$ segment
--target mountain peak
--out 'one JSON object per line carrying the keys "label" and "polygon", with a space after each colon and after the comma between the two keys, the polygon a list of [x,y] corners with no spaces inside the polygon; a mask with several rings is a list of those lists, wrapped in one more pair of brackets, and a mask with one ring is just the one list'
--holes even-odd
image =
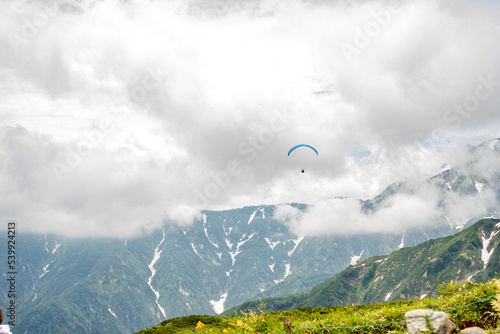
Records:
{"label": "mountain peak", "polygon": [[492,149],[496,151],[500,152],[500,138],[498,138],[489,140],[483,142],[479,145],[476,147],[484,147]]}

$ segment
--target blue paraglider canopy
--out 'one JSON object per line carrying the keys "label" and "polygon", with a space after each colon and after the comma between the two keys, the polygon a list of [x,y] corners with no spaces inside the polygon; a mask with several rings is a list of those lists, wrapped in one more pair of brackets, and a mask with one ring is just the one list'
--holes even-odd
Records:
{"label": "blue paraglider canopy", "polygon": [[318,155],[319,155],[317,150],[313,147],[309,145],[304,144],[300,144],[298,145],[297,145],[291,148],[288,153],[288,155],[289,157],[291,153],[298,148],[303,147],[307,147],[313,150],[314,150],[314,152]]}

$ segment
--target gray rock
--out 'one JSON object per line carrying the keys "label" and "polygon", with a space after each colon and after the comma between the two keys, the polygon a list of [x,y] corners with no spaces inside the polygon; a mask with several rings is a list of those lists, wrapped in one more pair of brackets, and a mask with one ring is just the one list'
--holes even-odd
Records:
{"label": "gray rock", "polygon": [[406,316],[408,334],[418,334],[422,332],[430,331],[437,334],[449,334],[449,318],[447,313],[443,312],[436,311],[430,310],[420,309],[406,312],[405,316]]}
{"label": "gray rock", "polygon": [[470,328],[466,328],[462,330],[461,329],[461,333],[466,334],[483,334],[488,333],[482,329],[478,327],[468,327]]}
{"label": "gray rock", "polygon": [[448,334],[454,333],[457,328],[457,326],[450,320],[448,320]]}

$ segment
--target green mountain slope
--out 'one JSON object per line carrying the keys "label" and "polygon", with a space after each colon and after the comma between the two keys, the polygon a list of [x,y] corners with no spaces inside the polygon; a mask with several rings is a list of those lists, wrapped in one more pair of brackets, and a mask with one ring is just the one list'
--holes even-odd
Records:
{"label": "green mountain slope", "polygon": [[460,283],[470,280],[478,282],[486,281],[494,277],[499,269],[500,251],[498,245],[500,241],[500,219],[483,219],[458,234],[442,238],[430,240],[413,247],[404,248],[394,252],[387,256],[379,256],[370,258],[358,264],[351,266],[305,293],[244,303],[227,311],[222,315],[231,315],[235,312],[251,310],[255,311],[264,303],[268,311],[289,310],[301,307],[324,307],[336,305],[368,304],[376,302],[399,300],[409,300],[426,296],[436,296],[438,292],[438,285],[444,282],[454,281]]}
{"label": "green mountain slope", "polygon": [[[36,282],[34,286],[22,286],[29,289],[20,291],[18,318],[16,328],[20,332],[31,332],[36,327],[40,332],[67,333],[124,333],[133,328],[140,328],[163,318],[150,313],[145,313],[143,309],[152,309],[156,307],[152,293],[146,285],[142,284],[149,274],[146,265],[130,252],[122,247],[123,243],[115,240],[61,240],[53,243],[40,236],[27,235],[22,238],[24,242],[29,241],[31,245],[41,244],[51,248],[41,258],[47,263],[41,273],[39,267],[32,271],[25,270],[19,277],[27,277]],[[19,253],[25,255],[27,254],[23,248]],[[26,259],[21,259],[20,263],[26,263]]]}

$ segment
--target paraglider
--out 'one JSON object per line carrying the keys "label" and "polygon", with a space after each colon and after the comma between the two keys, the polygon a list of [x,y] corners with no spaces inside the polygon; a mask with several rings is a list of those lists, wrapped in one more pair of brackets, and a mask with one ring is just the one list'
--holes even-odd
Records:
{"label": "paraglider", "polygon": [[309,145],[304,144],[300,144],[298,145],[297,145],[291,148],[288,153],[288,155],[289,157],[291,153],[298,148],[302,147],[306,147],[310,148],[318,155],[319,155],[317,150],[313,147]]}
{"label": "paraglider", "polygon": [[[294,151],[299,148],[304,147],[312,149],[316,154],[317,155],[319,155],[318,151],[313,147],[309,145],[304,144],[300,144],[291,148],[288,152],[288,157]],[[304,173],[305,171],[305,169],[303,168],[301,168],[301,173]]]}

